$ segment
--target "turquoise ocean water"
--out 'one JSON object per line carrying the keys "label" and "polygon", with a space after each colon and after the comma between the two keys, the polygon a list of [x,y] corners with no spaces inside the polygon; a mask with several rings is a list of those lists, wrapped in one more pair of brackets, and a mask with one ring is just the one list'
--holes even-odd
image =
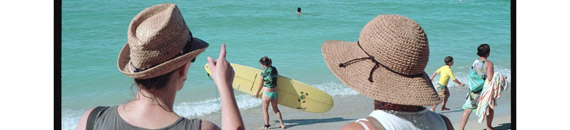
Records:
{"label": "turquoise ocean water", "polygon": [[[263,55],[273,59],[273,63],[282,75],[307,83],[327,92],[333,96],[356,95],[357,93],[343,85],[327,68],[321,55],[321,45],[325,40],[357,41],[361,29],[368,21],[380,14],[396,14],[408,17],[419,23],[428,35],[430,47],[430,57],[426,71],[430,75],[443,64],[443,58],[449,55],[454,57],[455,63],[452,69],[460,81],[465,82],[469,66],[477,56],[476,47],[483,42],[491,45],[491,55],[488,59],[495,63],[495,71],[505,74],[510,80],[511,68],[511,28],[510,1],[500,0],[475,0],[459,1],[455,0],[423,1],[418,0],[390,1],[328,1],[324,0],[310,1],[269,1],[261,2],[249,0],[245,1],[167,1],[178,5],[190,29],[195,36],[210,43],[210,47],[197,58],[196,62],[191,65],[188,78],[183,89],[178,92],[175,104],[175,111],[184,117],[198,117],[219,111],[217,92],[213,83],[207,76],[203,68],[207,56],[217,57],[221,43],[227,43],[227,58],[230,62],[260,68],[258,61]],[[63,0],[62,9],[62,129],[74,129],[82,113],[89,108],[100,105],[119,105],[132,99],[136,87],[131,87],[132,81],[117,70],[116,63],[119,51],[126,42],[126,32],[131,19],[140,11],[147,7],[164,2],[148,1],[119,1],[103,0],[99,1],[81,0]],[[236,99],[241,110],[260,106],[260,101],[236,91]],[[297,6],[302,8],[303,15],[295,15]],[[450,87],[458,86],[450,81]]]}

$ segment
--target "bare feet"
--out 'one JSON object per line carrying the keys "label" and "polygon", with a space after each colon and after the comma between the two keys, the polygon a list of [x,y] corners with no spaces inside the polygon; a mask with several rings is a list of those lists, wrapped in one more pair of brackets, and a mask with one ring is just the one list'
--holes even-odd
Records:
{"label": "bare feet", "polygon": [[442,106],[441,111],[449,110],[451,109],[443,107]]}
{"label": "bare feet", "polygon": [[435,110],[437,106],[438,105],[435,105],[431,107],[430,111],[435,112]]}
{"label": "bare feet", "polygon": [[282,124],[280,127],[281,129],[285,129],[286,128],[285,125]]}

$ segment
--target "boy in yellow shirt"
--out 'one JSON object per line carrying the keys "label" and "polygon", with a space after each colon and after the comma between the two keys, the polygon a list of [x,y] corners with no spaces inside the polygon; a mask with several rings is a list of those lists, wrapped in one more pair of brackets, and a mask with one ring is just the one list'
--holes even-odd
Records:
{"label": "boy in yellow shirt", "polygon": [[[450,95],[447,85],[450,78],[456,83],[463,87],[466,85],[462,83],[457,80],[454,75],[452,70],[450,68],[454,63],[453,58],[450,56],[446,56],[448,57],[445,57],[444,61],[446,65],[445,65],[441,67],[432,75],[430,79],[433,81],[435,76],[439,73],[441,74],[441,75],[437,84],[437,90],[440,97],[444,97],[443,103],[442,106],[441,111],[448,110],[450,109],[445,107],[447,101]],[[434,111],[437,106],[438,105],[433,105],[431,109],[429,110]]]}

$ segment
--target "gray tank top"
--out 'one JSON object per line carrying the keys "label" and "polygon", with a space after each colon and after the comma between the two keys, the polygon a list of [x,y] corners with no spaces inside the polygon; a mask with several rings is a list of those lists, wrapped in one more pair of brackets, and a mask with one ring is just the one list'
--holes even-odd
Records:
{"label": "gray tank top", "polygon": [[[117,110],[118,106],[106,106],[98,113],[95,119],[94,125],[94,129],[97,130],[148,130],[148,129],[135,126],[132,125],[123,120],[119,115]],[[200,128],[201,120],[197,118],[191,119],[187,119],[183,117],[180,117],[179,119],[172,124],[166,127],[158,129],[156,130],[199,130]]]}

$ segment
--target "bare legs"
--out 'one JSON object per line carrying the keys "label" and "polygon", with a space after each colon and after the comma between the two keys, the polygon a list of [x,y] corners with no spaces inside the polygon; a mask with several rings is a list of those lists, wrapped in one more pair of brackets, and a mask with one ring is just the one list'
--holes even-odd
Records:
{"label": "bare legs", "polygon": [[[447,102],[450,95],[448,88],[447,91],[446,89],[444,93],[443,96],[444,94],[444,99],[442,105],[441,111],[450,110],[450,109],[445,107]],[[434,104],[430,110],[435,112],[435,110],[437,106],[437,103],[435,106]]]}
{"label": "bare legs", "polygon": [[488,115],[486,116],[487,128],[488,130],[492,130],[493,129],[492,125],[492,121],[494,116],[494,110],[488,107],[487,106],[488,111],[487,109]]}
{"label": "bare legs", "polygon": [[284,129],[285,127],[284,123],[283,122],[281,113],[279,109],[278,110],[278,105],[277,98],[273,100],[268,96],[264,94],[263,93],[262,100],[262,109],[263,111],[265,124],[269,124],[269,120],[268,109],[270,103],[272,107],[272,108],[280,122],[281,128]]}
{"label": "bare legs", "polygon": [[467,122],[468,122],[469,117],[472,111],[473,110],[465,109],[462,115],[461,122],[461,130],[464,130],[465,127]]}
{"label": "bare legs", "polygon": [[[269,123],[268,108],[270,100],[271,101],[270,97],[264,94],[262,96],[262,109],[264,116],[263,115],[264,119],[264,125],[268,125]],[[269,129],[265,127],[263,127],[266,129]]]}
{"label": "bare legs", "polygon": [[450,90],[446,89],[444,95],[445,96],[443,102],[442,106],[441,111],[447,110],[451,110],[450,109],[445,107],[447,102],[450,95],[449,91]]}
{"label": "bare legs", "polygon": [[271,100],[271,103],[273,110],[275,113],[280,122],[281,128],[284,129],[285,129],[285,126],[283,122],[280,110],[278,108],[278,100],[276,100],[279,98],[277,98],[273,100]]}
{"label": "bare legs", "polygon": [[[465,109],[462,116],[461,121],[461,130],[463,130],[465,128],[466,124],[468,121],[470,115],[472,111],[473,110]],[[487,108],[488,110],[488,114],[490,114],[486,116],[486,120],[487,126],[486,126],[488,130],[492,130],[493,129],[492,125],[492,121],[494,116],[494,110],[489,108]]]}

